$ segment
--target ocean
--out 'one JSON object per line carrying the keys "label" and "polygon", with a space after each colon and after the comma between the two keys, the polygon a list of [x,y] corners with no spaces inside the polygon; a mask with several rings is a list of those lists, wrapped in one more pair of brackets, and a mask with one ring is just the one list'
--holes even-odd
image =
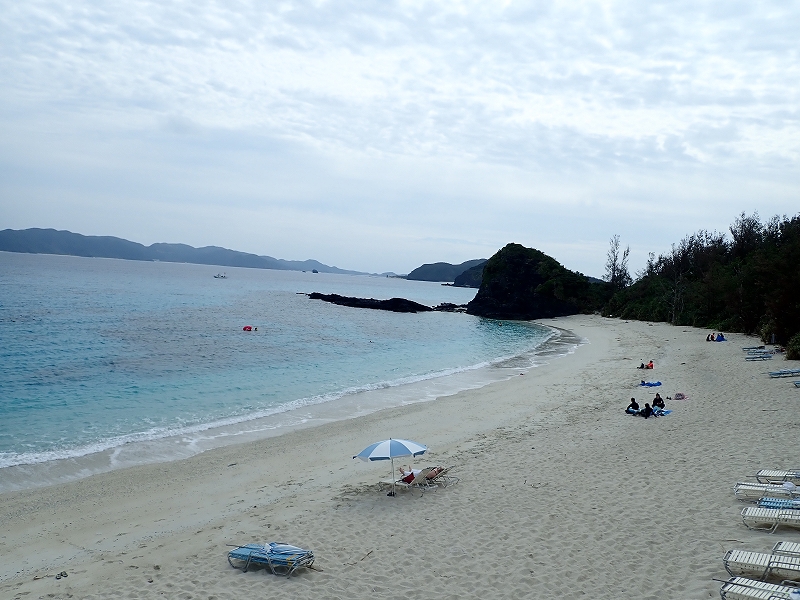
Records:
{"label": "ocean", "polygon": [[[355,417],[386,407],[427,400],[504,379],[575,347],[577,340],[558,330],[530,323],[489,320],[458,313],[403,314],[343,307],[307,298],[311,291],[372,298],[404,297],[430,306],[445,302],[465,304],[477,290],[377,276],[342,275],[0,252],[0,492],[62,482],[125,466],[183,458],[214,447],[282,433],[296,427]],[[224,270],[226,278],[213,278]]]}

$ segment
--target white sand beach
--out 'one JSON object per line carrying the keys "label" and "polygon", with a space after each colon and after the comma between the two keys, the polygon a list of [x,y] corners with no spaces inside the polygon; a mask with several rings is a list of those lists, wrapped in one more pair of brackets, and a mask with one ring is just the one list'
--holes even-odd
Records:
{"label": "white sand beach", "polygon": [[[720,559],[730,547],[768,551],[780,538],[800,542],[800,531],[783,529],[772,535],[743,527],[731,486],[762,468],[799,468],[800,392],[788,379],[770,379],[766,372],[787,366],[783,359],[745,363],[741,347],[755,344],[755,339],[731,333],[727,343],[707,343],[705,330],[583,316],[546,321],[589,339],[573,353],[504,382],[447,397],[204,453],[186,460],[115,471],[56,486],[1,495],[0,503],[0,598],[259,598],[266,597],[351,599],[506,598],[696,599],[718,597],[719,580],[728,578]],[[425,494],[401,492],[391,499],[375,483],[388,476],[388,463],[364,463],[350,458],[371,442],[389,437],[415,439],[432,449],[414,465],[454,464],[461,483]],[[320,571],[303,570],[289,579],[260,570],[243,573],[227,565],[227,545],[276,540],[313,549]],[[683,391],[690,399],[666,402],[671,415],[647,420],[623,414],[630,397],[649,402],[657,390],[665,397]],[[637,387],[644,374],[634,367],[651,358],[656,368],[645,375],[665,385],[652,389]]]}

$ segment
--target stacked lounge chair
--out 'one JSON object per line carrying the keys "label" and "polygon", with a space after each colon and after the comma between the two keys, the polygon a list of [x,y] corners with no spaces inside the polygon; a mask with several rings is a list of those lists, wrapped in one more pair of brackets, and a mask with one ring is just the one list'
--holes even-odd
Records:
{"label": "stacked lounge chair", "polygon": [[798,588],[789,586],[767,583],[746,578],[740,577],[734,577],[723,584],[720,590],[720,595],[723,600],[795,600],[800,597],[798,593]]}
{"label": "stacked lounge chair", "polygon": [[792,499],[800,498],[800,488],[797,487],[785,486],[781,484],[765,484],[754,482],[737,482],[734,487],[734,492],[737,499],[741,501],[752,502],[756,502],[764,497]]}
{"label": "stacked lounge chair", "polygon": [[741,516],[744,524],[750,529],[765,530],[772,534],[781,524],[790,527],[800,528],[800,511],[791,509],[777,509],[754,507],[749,506],[742,509]]}
{"label": "stacked lounge chair", "polygon": [[263,545],[257,544],[250,544],[238,547],[228,553],[228,561],[231,566],[246,572],[251,565],[266,566],[273,574],[289,576],[299,568],[312,566],[314,561],[314,555],[312,551],[287,544],[276,542],[271,542]]}
{"label": "stacked lounge chair", "polygon": [[763,581],[770,579],[781,581],[791,580],[800,582],[800,554],[795,547],[800,547],[799,543],[779,542],[773,549],[771,553],[746,551],[742,550],[729,550],[722,560],[725,568],[731,576],[740,576],[754,578]]}

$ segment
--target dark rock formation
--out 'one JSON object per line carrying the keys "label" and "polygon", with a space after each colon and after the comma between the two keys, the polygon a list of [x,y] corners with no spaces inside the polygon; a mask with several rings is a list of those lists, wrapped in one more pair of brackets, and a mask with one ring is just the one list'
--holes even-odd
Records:
{"label": "dark rock formation", "polygon": [[458,287],[475,288],[480,288],[482,280],[484,267],[486,263],[482,262],[466,270],[456,277],[452,286]]}
{"label": "dark rock formation", "polygon": [[317,299],[332,303],[339,305],[352,307],[385,310],[395,312],[408,313],[427,312],[435,310],[430,307],[402,298],[394,298],[387,300],[370,299],[351,297],[347,297],[336,294],[323,294],[315,292],[309,294],[309,299]]}
{"label": "dark rock formation", "polygon": [[487,259],[474,259],[457,265],[441,262],[430,264],[425,264],[411,271],[406,277],[406,279],[413,280],[439,282],[452,282],[465,271],[479,264],[485,263]]}
{"label": "dark rock formation", "polygon": [[489,259],[484,267],[481,286],[476,296],[466,307],[469,314],[493,318],[525,320],[569,315],[591,310],[591,285],[586,276],[567,269],[551,257],[537,250],[511,243],[506,246]]}

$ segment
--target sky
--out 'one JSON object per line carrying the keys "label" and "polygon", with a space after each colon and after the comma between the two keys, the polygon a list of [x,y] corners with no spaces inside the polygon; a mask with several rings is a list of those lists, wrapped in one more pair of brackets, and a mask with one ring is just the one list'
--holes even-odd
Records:
{"label": "sky", "polygon": [[632,273],[686,235],[702,229],[725,231],[740,212],[791,216],[800,212],[800,4],[781,1],[558,2],[357,1],[262,2],[198,0],[108,2],[37,0],[0,0],[0,228],[52,227],[90,235],[112,235],[143,243],[168,242],[219,246],[292,260],[314,259],[351,270],[406,273],[423,263],[487,258],[510,241],[538,248],[572,269],[601,277],[611,236],[630,246]]}

